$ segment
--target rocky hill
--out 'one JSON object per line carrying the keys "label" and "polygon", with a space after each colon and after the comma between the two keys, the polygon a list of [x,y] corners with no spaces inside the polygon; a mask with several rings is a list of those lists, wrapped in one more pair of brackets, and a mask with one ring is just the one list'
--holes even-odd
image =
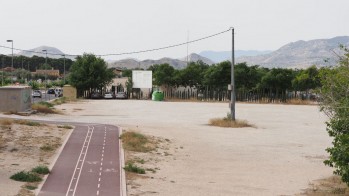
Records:
{"label": "rocky hill", "polygon": [[[47,50],[47,57],[52,58],[62,58],[62,56],[64,53],[60,50],[54,47],[45,46],[41,46],[39,47],[25,51],[22,51],[16,54],[16,55],[20,55],[24,56],[31,57],[35,55],[35,56],[46,57],[46,53],[42,51],[45,50]],[[66,58],[71,58],[72,60],[76,57],[70,56],[66,56]]]}
{"label": "rocky hill", "polygon": [[[228,60],[232,60],[231,59],[232,54],[231,51],[203,51],[199,53],[199,55],[207,58],[217,63]],[[267,51],[249,50],[236,50],[235,53],[235,58],[238,58],[242,56],[254,56],[266,54],[270,53],[273,51],[265,50]]]}
{"label": "rocky hill", "polygon": [[[156,60],[146,59],[148,60],[139,61],[135,59],[126,59],[115,61],[109,62],[109,67],[115,67],[131,69],[138,68],[146,69],[152,65],[157,64],[162,64],[166,63],[172,66],[176,69],[182,69],[186,67],[187,65],[187,57],[183,57],[185,58],[177,59],[167,58],[163,58]],[[211,66],[214,62],[207,58],[206,58],[194,53],[193,53],[188,56],[188,61],[191,62],[203,61],[205,63]]]}
{"label": "rocky hill", "polygon": [[339,49],[339,45],[342,44],[349,47],[349,36],[340,36],[329,39],[319,39],[307,41],[299,41],[290,43],[283,46],[277,50],[268,54],[261,55],[249,57],[241,57],[236,59],[236,62],[246,62],[250,65],[258,65],[271,68],[273,67],[294,68],[305,68],[313,65],[322,66],[326,66],[335,65],[338,60],[338,55],[342,55],[344,53]]}

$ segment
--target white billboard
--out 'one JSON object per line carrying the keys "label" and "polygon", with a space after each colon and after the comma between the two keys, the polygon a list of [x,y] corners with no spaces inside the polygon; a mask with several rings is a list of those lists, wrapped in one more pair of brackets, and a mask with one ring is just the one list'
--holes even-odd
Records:
{"label": "white billboard", "polygon": [[147,71],[133,70],[132,72],[132,76],[133,88],[152,88],[152,71]]}

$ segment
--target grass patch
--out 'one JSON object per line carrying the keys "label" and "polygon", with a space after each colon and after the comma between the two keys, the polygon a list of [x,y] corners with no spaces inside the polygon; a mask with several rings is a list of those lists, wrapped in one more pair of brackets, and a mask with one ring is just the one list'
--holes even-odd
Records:
{"label": "grass patch", "polygon": [[297,105],[312,105],[316,104],[316,102],[308,100],[296,99],[289,99],[291,100],[287,100],[286,103],[286,104]]}
{"label": "grass patch", "polygon": [[38,188],[35,186],[30,185],[26,185],[25,188],[29,190],[34,190]]}
{"label": "grass patch", "polygon": [[328,178],[317,180],[311,183],[309,183],[309,187],[306,189],[304,191],[301,195],[315,196],[334,195],[345,196],[349,195],[349,189],[348,185],[341,180],[341,177],[337,176],[333,176]]}
{"label": "grass patch", "polygon": [[67,98],[65,97],[61,97],[59,98],[54,100],[53,103],[55,105],[60,105],[67,102]]}
{"label": "grass patch", "polygon": [[128,163],[124,168],[124,170],[130,172],[140,174],[145,174],[145,170],[143,168],[139,167],[138,166],[133,164],[134,163]]}
{"label": "grass patch", "polygon": [[220,118],[210,119],[209,123],[211,126],[215,126],[229,128],[237,128],[250,127],[254,127],[251,125],[247,123],[249,122],[242,120],[236,120],[234,121],[230,119],[226,119],[224,118],[222,119]]}
{"label": "grass patch", "polygon": [[33,167],[32,172],[39,174],[41,174],[45,175],[50,173],[50,171],[47,166],[38,166],[34,168]]}
{"label": "grass patch", "polygon": [[26,182],[38,182],[42,180],[42,178],[36,174],[32,172],[21,171],[11,176],[10,179],[17,181]]}
{"label": "grass patch", "polygon": [[59,125],[56,127],[60,128],[67,129],[73,129],[73,127],[69,125]]}
{"label": "grass patch", "polygon": [[37,122],[25,120],[16,120],[15,122],[18,124],[30,126],[40,126],[43,125]]}
{"label": "grass patch", "polygon": [[152,173],[156,173],[156,170],[152,168],[148,168],[145,170],[152,172]]}
{"label": "grass patch", "polygon": [[4,126],[8,126],[12,125],[14,121],[12,119],[8,119],[6,118],[4,119],[0,119],[0,125]]}
{"label": "grass patch", "polygon": [[48,107],[49,108],[53,108],[54,106],[55,105],[49,102],[42,101],[37,103],[40,105],[43,105]]}
{"label": "grass patch", "polygon": [[127,150],[137,152],[147,152],[151,151],[155,149],[154,145],[152,143],[149,138],[139,133],[134,132],[130,131],[131,132],[126,132],[121,135],[120,138],[122,141],[124,149]]}
{"label": "grass patch", "polygon": [[227,117],[222,118],[218,118],[210,119],[209,123],[211,126],[215,126],[229,128],[236,128],[251,127],[255,127],[247,122],[248,121],[242,120],[232,120],[231,118],[231,114],[229,113],[228,112]]}
{"label": "grass patch", "polygon": [[[48,105],[43,105],[39,103],[34,104],[32,105],[32,109],[38,111],[39,113],[52,114],[57,113],[54,109],[47,106]],[[43,102],[46,103],[48,102]]]}
{"label": "grass patch", "polygon": [[53,151],[55,149],[52,145],[48,144],[46,144],[42,146],[41,145],[40,150],[47,152],[50,151]]}

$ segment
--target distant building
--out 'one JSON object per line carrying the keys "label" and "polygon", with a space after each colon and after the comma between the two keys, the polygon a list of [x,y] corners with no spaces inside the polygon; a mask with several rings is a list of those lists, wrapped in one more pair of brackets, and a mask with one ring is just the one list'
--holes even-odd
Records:
{"label": "distant building", "polygon": [[42,75],[46,75],[51,76],[58,77],[60,76],[59,71],[60,70],[52,70],[54,69],[49,70],[45,70],[37,69],[35,73],[34,71],[33,74]]}
{"label": "distant building", "polygon": [[0,70],[6,72],[12,72],[16,70],[15,68],[10,67],[6,67],[2,69],[0,69]]}
{"label": "distant building", "polygon": [[118,77],[122,77],[122,69],[121,68],[117,68],[113,67],[114,68],[111,68],[116,75]]}

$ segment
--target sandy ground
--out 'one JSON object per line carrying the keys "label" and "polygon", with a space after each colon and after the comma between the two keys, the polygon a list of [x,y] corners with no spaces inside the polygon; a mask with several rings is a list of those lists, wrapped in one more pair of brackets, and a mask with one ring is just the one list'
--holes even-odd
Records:
{"label": "sandy ground", "polygon": [[247,120],[257,128],[242,128],[238,129],[213,127],[207,125],[210,118],[224,117],[229,112],[228,103],[174,102],[159,102],[135,100],[90,100],[65,104],[55,107],[64,111],[66,115],[30,116],[30,118],[94,123],[105,123],[119,125],[126,129],[133,129],[148,135],[169,139],[170,143],[169,156],[161,156],[156,166],[158,170],[153,174],[149,174],[147,178],[135,178],[134,183],[138,186],[129,186],[129,195],[216,195],[293,195],[301,192],[305,189],[315,180],[332,176],[332,169],[322,163],[326,158],[325,148],[331,145],[331,139],[327,134],[324,123],[326,119],[317,106],[274,105],[254,104],[236,104],[236,118]]}
{"label": "sandy ground", "polygon": [[[68,134],[67,135],[68,130],[59,128],[55,125],[49,125],[43,124],[39,126],[31,126],[14,123],[11,125],[1,125],[0,128],[0,195],[4,196],[23,195],[34,195],[34,192],[28,190],[24,187],[26,183],[22,182],[18,182],[10,179],[10,176],[22,170],[29,171],[36,166],[43,165],[49,166],[53,159],[57,149]],[[41,150],[41,146],[48,146],[52,148],[52,150]]]}

